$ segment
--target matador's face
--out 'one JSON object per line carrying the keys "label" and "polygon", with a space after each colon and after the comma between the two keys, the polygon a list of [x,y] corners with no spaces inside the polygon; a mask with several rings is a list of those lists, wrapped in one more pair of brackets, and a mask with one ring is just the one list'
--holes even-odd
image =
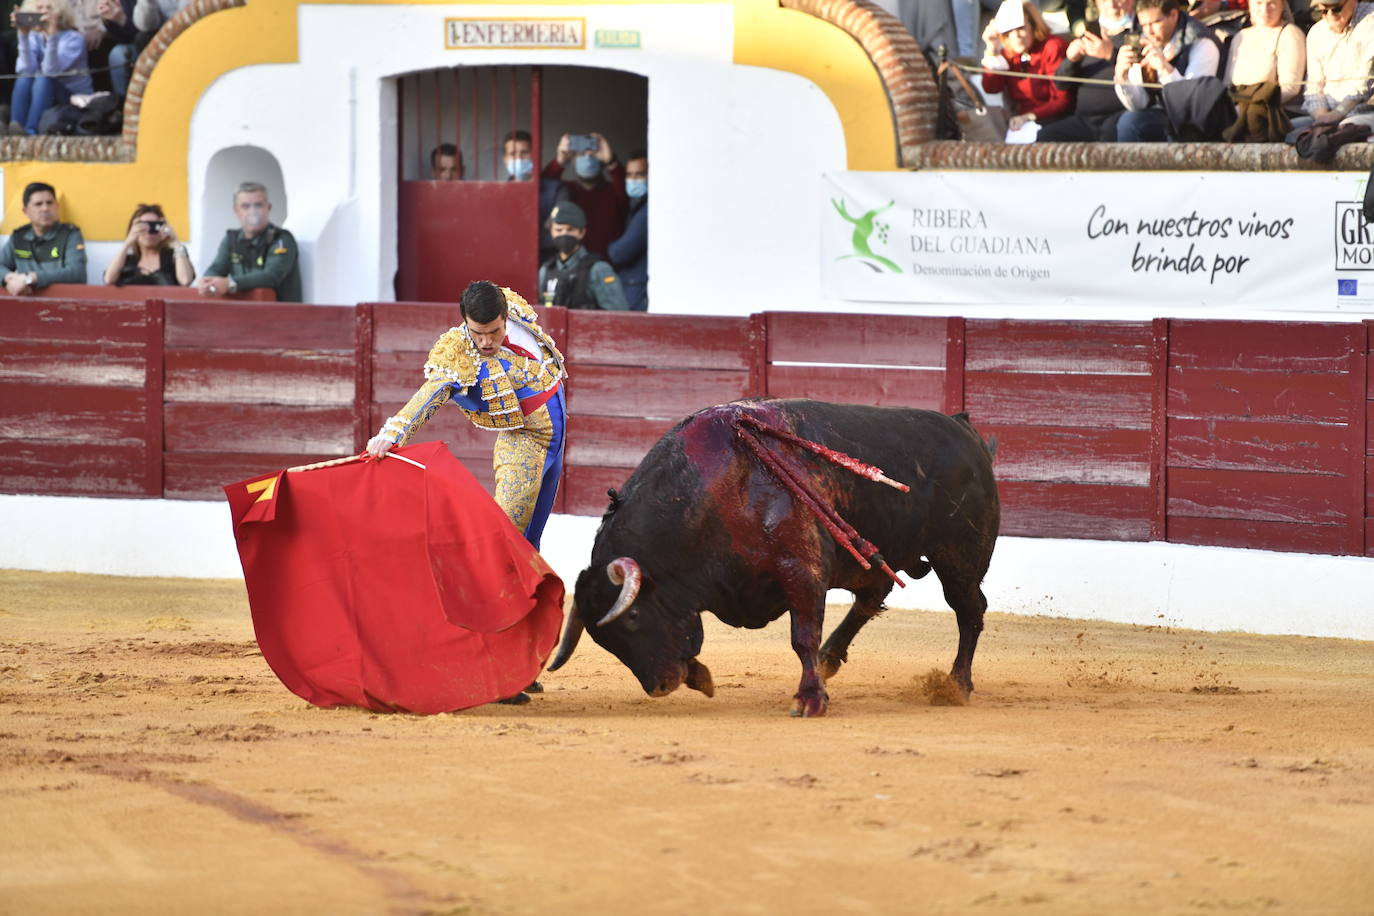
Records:
{"label": "matador's face", "polygon": [[490,322],[478,323],[469,317],[465,319],[466,328],[477,349],[481,356],[486,357],[495,356],[499,350],[506,337],[506,319],[503,315]]}

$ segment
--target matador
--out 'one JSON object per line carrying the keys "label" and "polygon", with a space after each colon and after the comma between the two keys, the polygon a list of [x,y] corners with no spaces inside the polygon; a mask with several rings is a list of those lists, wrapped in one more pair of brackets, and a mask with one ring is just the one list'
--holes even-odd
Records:
{"label": "matador", "polygon": [[424,366],[426,382],[397,414],[387,419],[366,450],[375,458],[382,458],[393,447],[404,445],[445,402],[452,400],[478,428],[497,431],[494,453],[495,501],[536,549],[552,508],[562,470],[566,419],[563,384],[566,375],[563,357],[549,335],[538,325],[536,313],[517,293],[487,281],[475,281],[464,290],[459,303],[463,324],[444,333],[435,343]]}

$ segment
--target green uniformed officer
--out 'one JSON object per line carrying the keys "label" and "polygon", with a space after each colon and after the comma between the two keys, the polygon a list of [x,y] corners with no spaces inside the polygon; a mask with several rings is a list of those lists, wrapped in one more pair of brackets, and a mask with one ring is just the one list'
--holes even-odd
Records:
{"label": "green uniformed officer", "polygon": [[28,295],[55,283],[86,284],[87,258],[83,235],[77,226],[60,221],[60,212],[54,188],[47,183],[33,182],[25,187],[22,198],[24,212],[30,222],[14,231],[0,252],[0,266],[6,271],[4,280],[5,286],[10,295]]}
{"label": "green uniformed officer", "polygon": [[564,306],[568,308],[629,311],[622,284],[610,264],[583,248],[581,243],[586,231],[586,215],[576,203],[565,201],[557,204],[550,214],[550,233],[557,253],[540,267],[539,286],[543,304]]}
{"label": "green uniformed officer", "polygon": [[238,230],[229,230],[220,245],[214,260],[196,284],[202,294],[215,297],[258,288],[272,288],[278,301],[301,302],[302,292],[298,245],[290,232],[269,222],[270,206],[265,185],[254,182],[244,182],[237,187],[233,199],[233,209],[242,227]]}

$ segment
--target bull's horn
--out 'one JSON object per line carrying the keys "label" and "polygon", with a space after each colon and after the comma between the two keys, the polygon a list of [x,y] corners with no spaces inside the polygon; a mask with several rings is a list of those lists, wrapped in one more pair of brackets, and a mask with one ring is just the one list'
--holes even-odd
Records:
{"label": "bull's horn", "polygon": [[622,586],[620,594],[610,610],[596,625],[603,626],[615,620],[631,606],[637,597],[641,585],[642,573],[637,562],[629,557],[620,557],[607,564],[607,575],[612,583]]}
{"label": "bull's horn", "polygon": [[585,628],[583,621],[574,603],[561,640],[553,659],[547,667],[547,671],[555,671],[562,667],[568,660],[576,647]]}

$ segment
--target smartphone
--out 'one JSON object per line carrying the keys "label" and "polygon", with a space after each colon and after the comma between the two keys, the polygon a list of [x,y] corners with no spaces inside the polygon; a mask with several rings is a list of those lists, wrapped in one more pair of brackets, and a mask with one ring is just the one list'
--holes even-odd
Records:
{"label": "smartphone", "polygon": [[1084,23],[1084,32],[1088,33],[1101,38],[1101,28],[1099,20],[1089,20]]}
{"label": "smartphone", "polygon": [[599,145],[594,137],[590,135],[572,134],[569,138],[569,148],[571,152],[576,153],[586,151],[595,151]]}
{"label": "smartphone", "polygon": [[1130,48],[1138,54],[1140,53],[1142,45],[1142,39],[1140,35],[1135,33],[1126,33],[1124,40],[1125,46]]}
{"label": "smartphone", "polygon": [[15,14],[17,28],[27,30],[42,29],[42,13],[38,12],[32,12],[20,11]]}

